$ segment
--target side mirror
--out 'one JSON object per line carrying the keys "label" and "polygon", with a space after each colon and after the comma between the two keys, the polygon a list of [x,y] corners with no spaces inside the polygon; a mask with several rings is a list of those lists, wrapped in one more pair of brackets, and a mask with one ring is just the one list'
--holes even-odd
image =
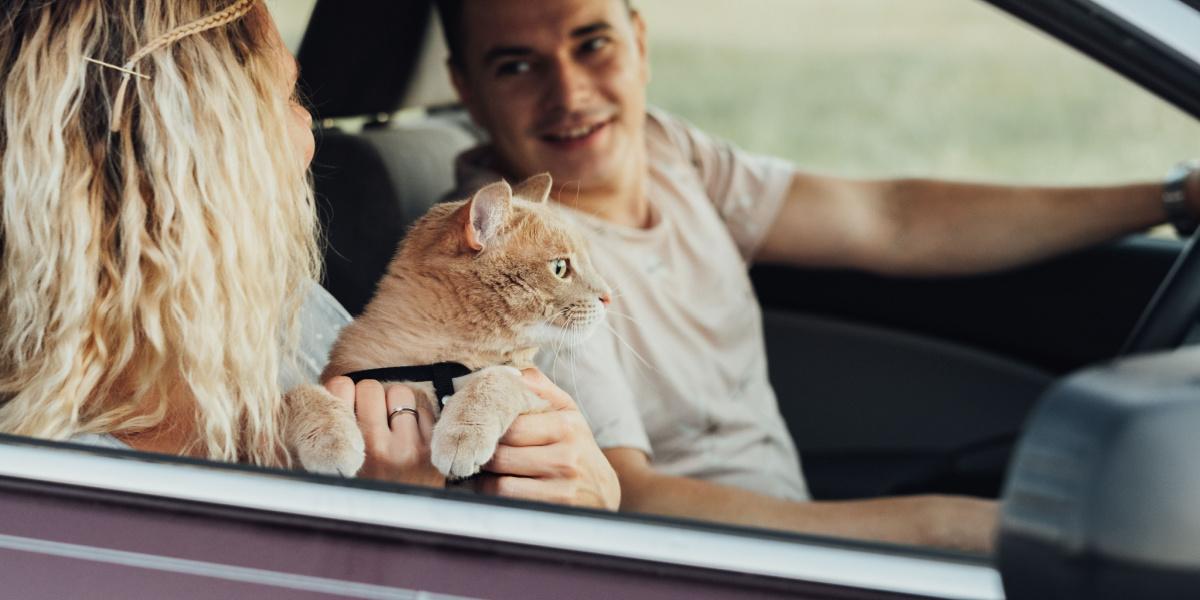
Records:
{"label": "side mirror", "polygon": [[997,559],[1007,599],[1148,599],[1196,597],[1200,590],[1200,346],[1135,358],[1069,376],[1046,393],[1027,426],[1013,459],[1003,497]]}

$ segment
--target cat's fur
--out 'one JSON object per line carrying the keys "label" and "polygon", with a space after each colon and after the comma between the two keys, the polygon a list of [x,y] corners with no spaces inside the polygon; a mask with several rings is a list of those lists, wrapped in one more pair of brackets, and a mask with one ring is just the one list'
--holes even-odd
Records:
{"label": "cat's fur", "polygon": [[[370,368],[457,362],[477,371],[447,401],[433,432],[430,456],[435,467],[452,479],[476,474],[493,455],[499,439],[519,414],[546,410],[546,404],[521,383],[515,369],[530,367],[538,347],[576,343],[590,335],[603,319],[609,290],[590,263],[584,242],[547,202],[552,182],[548,174],[531,177],[513,190],[505,181],[486,186],[468,200],[436,205],[410,229],[364,312],[339,335],[322,379]],[[350,409],[321,387],[310,384],[289,392],[288,442],[305,470],[351,475],[363,465],[363,440]],[[439,406],[430,383],[411,384],[419,402],[425,402],[436,415]],[[554,274],[552,260],[569,260],[569,274],[561,278]]]}

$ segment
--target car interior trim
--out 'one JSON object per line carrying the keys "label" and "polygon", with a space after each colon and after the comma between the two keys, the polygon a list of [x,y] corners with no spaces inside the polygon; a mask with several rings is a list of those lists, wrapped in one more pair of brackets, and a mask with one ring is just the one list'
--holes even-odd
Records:
{"label": "car interior trim", "polygon": [[[1042,30],[1103,64],[1193,116],[1200,117],[1200,60],[1193,52],[1194,45],[1181,46],[1176,38],[1159,38],[1154,36],[1163,31],[1163,26],[1153,24],[1166,22],[1167,18],[1162,16],[1133,23],[1126,19],[1132,14],[1129,0],[1076,0],[1061,2],[1046,2],[1039,0],[985,0],[991,4]],[[1176,6],[1190,23],[1196,16],[1183,13],[1187,8],[1177,2]],[[1160,11],[1165,2],[1154,3]]]}
{"label": "car interior trim", "polygon": [[998,573],[988,562],[965,557],[960,560],[905,554],[902,549],[840,547],[832,539],[820,544],[794,540],[763,538],[634,519],[613,519],[611,515],[530,510],[519,507],[348,486],[322,485],[300,479],[187,463],[156,462],[149,457],[116,458],[81,449],[0,442],[0,476],[120,492],[200,502],[454,536],[534,546],[723,571],[935,597],[989,600],[1005,598]]}
{"label": "car interior trim", "polygon": [[1194,62],[1200,63],[1200,38],[1195,33],[1200,27],[1200,16],[1195,8],[1191,8],[1180,2],[1172,0],[1164,0],[1131,2],[1130,0],[1090,0],[1159,40],[1167,43],[1175,50],[1187,56]]}
{"label": "car interior trim", "polygon": [[227,580],[267,587],[334,595],[339,597],[386,600],[469,600],[464,597],[403,588],[260,569],[149,554],[0,534],[0,549],[4,549],[80,560]]}

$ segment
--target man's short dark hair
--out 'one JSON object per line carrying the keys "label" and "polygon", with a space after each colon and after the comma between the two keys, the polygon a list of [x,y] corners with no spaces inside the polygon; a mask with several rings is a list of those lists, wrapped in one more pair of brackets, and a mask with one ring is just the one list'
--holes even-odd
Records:
{"label": "man's short dark hair", "polygon": [[[449,52],[449,59],[452,64],[460,68],[464,65],[462,61],[463,51],[462,45],[464,32],[462,22],[463,0],[434,0],[439,16],[446,45]],[[631,0],[623,0],[628,11],[633,12]]]}

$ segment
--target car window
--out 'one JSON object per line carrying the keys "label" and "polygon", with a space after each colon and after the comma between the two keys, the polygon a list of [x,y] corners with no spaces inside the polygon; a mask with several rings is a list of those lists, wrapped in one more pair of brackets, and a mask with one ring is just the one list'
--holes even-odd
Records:
{"label": "car window", "polygon": [[1058,41],[984,3],[943,0],[880,2],[872,0],[750,0],[733,5],[717,0],[658,0],[639,4],[650,30],[653,73],[651,101],[755,152],[784,156],[812,170],[859,176],[927,176],[1065,184],[1160,179],[1174,162],[1195,155],[1200,123]]}
{"label": "car window", "polygon": [[[652,71],[650,102],[753,152],[784,157],[809,170],[861,177],[919,176],[1012,182],[1099,183],[1160,178],[1171,164],[1194,153],[1200,126],[1194,119],[1059,42],[986,3],[955,0],[918,0],[886,4],[871,0],[751,0],[734,4],[717,0],[656,0],[634,3],[648,25]],[[314,2],[271,3],[286,42],[295,50]]]}
{"label": "car window", "polygon": [[297,52],[306,27],[316,4],[316,0],[267,0],[267,4],[275,20],[281,36],[286,46],[293,55]]}

